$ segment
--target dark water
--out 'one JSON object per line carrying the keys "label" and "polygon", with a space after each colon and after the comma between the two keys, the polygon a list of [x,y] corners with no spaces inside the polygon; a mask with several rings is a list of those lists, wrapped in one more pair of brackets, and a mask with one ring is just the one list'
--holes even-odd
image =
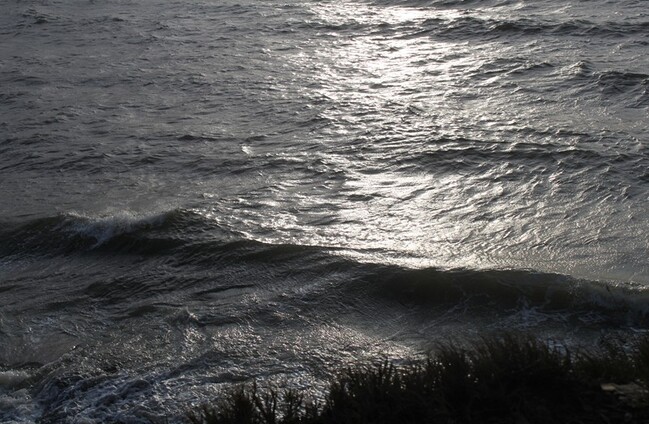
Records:
{"label": "dark water", "polygon": [[185,409],[234,384],[254,380],[292,386],[318,394],[338,366],[378,358],[403,360],[422,353],[436,342],[508,330],[521,330],[582,345],[604,337],[628,337],[646,331],[649,302],[649,15],[644,1],[318,1],[0,0],[0,421],[12,423],[141,423],[164,417],[176,423]]}

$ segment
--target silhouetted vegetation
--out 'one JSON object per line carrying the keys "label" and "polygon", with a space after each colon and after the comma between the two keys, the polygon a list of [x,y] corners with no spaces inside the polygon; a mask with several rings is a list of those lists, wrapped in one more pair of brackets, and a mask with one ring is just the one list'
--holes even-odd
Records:
{"label": "silhouetted vegetation", "polygon": [[560,345],[551,345],[529,336],[505,335],[499,337],[485,338],[468,348],[451,344],[440,347],[428,359],[409,366],[396,366],[388,362],[346,369],[332,382],[323,400],[318,403],[309,400],[295,390],[259,390],[256,385],[238,387],[213,403],[189,414],[188,419],[195,424],[212,424],[377,423],[620,423],[649,423],[649,396],[646,390],[649,380],[649,339],[642,340],[630,347],[618,342],[607,342],[598,350],[573,352]]}

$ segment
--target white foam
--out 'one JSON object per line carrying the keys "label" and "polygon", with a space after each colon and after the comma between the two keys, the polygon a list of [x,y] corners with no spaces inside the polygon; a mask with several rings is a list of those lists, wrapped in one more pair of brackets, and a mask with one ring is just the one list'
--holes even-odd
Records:
{"label": "white foam", "polygon": [[[0,422],[7,424],[31,424],[36,422],[37,418],[40,414],[40,410],[27,389],[22,389],[4,394],[0,389]],[[7,374],[3,371],[2,375]]]}
{"label": "white foam", "polygon": [[92,217],[76,214],[70,214],[71,219],[65,224],[65,229],[71,232],[93,238],[97,241],[91,248],[95,248],[100,246],[117,236],[130,233],[149,226],[157,226],[164,222],[167,214],[139,215],[129,211],[121,211],[111,215],[100,217]]}
{"label": "white foam", "polygon": [[12,370],[10,371],[0,371],[0,386],[7,387],[14,387],[30,377],[28,373],[24,371],[18,371]]}

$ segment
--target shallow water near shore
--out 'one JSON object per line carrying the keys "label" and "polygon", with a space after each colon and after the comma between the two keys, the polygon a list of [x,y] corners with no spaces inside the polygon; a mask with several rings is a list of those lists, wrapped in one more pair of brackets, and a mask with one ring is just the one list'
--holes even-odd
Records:
{"label": "shallow water near shore", "polygon": [[608,337],[633,337],[646,331],[649,302],[649,219],[646,213],[649,194],[649,16],[642,2],[470,1],[207,1],[23,1],[5,3],[0,21],[0,219],[0,422],[77,423],[179,421],[186,409],[237,383],[254,381],[291,386],[317,394],[339,366],[382,358],[405,362],[442,341],[505,331],[525,331],[577,345]]}

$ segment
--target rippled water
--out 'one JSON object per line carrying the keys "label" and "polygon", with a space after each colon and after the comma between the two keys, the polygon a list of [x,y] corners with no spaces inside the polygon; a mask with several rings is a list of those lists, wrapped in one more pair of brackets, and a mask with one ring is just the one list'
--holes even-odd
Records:
{"label": "rippled water", "polygon": [[0,420],[11,422],[145,422],[162,417],[179,420],[183,410],[240,381],[272,381],[318,392],[337,366],[385,356],[399,360],[424,351],[435,341],[513,329],[584,342],[605,334],[632,334],[646,329],[649,229],[647,206],[649,195],[649,15],[642,1],[286,1],[53,1],[3,1],[0,22],[0,412]]}

